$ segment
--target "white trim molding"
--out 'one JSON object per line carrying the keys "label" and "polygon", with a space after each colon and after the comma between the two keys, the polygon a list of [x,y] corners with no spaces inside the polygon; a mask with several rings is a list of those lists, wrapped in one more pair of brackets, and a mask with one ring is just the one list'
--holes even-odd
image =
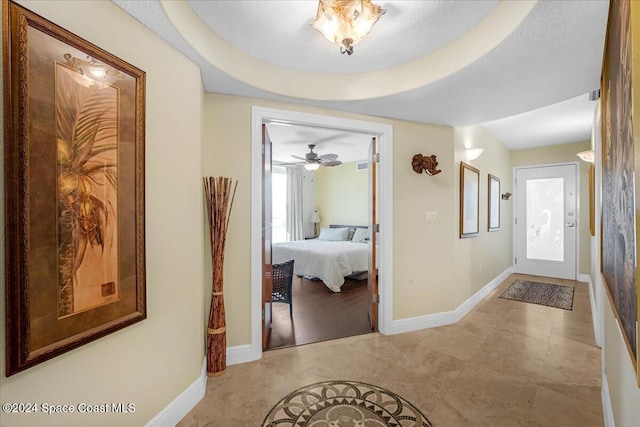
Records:
{"label": "white trim molding", "polygon": [[594,330],[594,334],[596,345],[602,349],[602,340],[600,334],[599,335],[600,318],[597,305],[596,304],[596,299],[594,285],[591,279],[591,276],[586,274],[578,274],[577,281],[586,282],[588,286],[592,318],[592,322]]}
{"label": "white trim molding", "polygon": [[427,315],[393,321],[391,330],[388,334],[396,334],[447,325],[457,323],[488,295],[500,285],[512,272],[513,268],[509,267],[495,278],[474,294],[454,310]]}
{"label": "white trim molding", "polygon": [[[603,368],[601,386],[601,395],[603,408],[604,424],[605,427],[615,427],[615,423],[611,399],[609,391],[608,380]],[[604,359],[603,361],[603,367],[604,365]]]}
{"label": "white trim molding", "polygon": [[206,357],[204,358],[200,376],[188,387],[148,422],[145,425],[145,427],[173,427],[188,414],[205,395],[207,378],[206,371]]}
{"label": "white trim molding", "polygon": [[255,360],[260,359],[261,355],[261,348],[258,354],[255,353],[254,348],[249,344],[245,344],[247,345],[242,345],[230,347],[227,347],[226,358],[227,364],[228,366],[248,362]]}

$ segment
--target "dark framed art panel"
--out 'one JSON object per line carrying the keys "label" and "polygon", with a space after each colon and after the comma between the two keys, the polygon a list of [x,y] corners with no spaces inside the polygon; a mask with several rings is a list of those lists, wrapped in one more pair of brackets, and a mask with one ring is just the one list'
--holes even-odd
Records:
{"label": "dark framed art panel", "polygon": [[476,237],[479,233],[479,170],[468,164],[461,162],[460,165],[460,211],[459,215],[460,219],[459,230],[459,234],[460,238]]}
{"label": "dark framed art panel", "polygon": [[500,192],[500,179],[491,174],[488,174],[488,231],[498,231],[500,228],[500,201],[501,197]]}
{"label": "dark framed art panel", "polygon": [[12,2],[3,2],[4,48],[5,185],[6,283],[6,376],[11,375],[146,318],[144,239],[144,107],[145,73],[135,67]]}
{"label": "dark framed art panel", "polygon": [[[638,184],[633,182],[640,173],[640,134],[638,120],[633,120],[633,109],[640,109],[638,73],[639,69],[638,56],[633,57],[632,39],[639,44],[640,16],[638,2],[612,1],[609,7],[609,18],[603,66],[601,93],[602,117],[602,186],[601,263],[605,286],[637,375],[638,363],[637,321],[639,316],[638,273],[636,264],[638,237],[635,224],[640,218]],[[634,16],[632,20],[632,7]]]}

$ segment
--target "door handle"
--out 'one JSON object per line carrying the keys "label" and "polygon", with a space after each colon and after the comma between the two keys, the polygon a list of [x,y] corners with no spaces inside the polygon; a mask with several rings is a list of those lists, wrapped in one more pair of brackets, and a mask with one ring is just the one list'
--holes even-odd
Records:
{"label": "door handle", "polygon": [[568,222],[567,224],[566,222],[566,227],[570,227],[570,228],[575,226],[576,225],[572,222]]}

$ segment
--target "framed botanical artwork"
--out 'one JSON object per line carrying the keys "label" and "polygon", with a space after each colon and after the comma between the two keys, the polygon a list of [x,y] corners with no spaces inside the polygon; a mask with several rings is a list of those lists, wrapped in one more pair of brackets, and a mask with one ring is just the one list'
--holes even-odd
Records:
{"label": "framed botanical artwork", "polygon": [[461,161],[460,168],[460,221],[459,234],[460,238],[476,237],[479,233],[479,170]]}
{"label": "framed botanical artwork", "polygon": [[500,179],[491,174],[488,174],[488,231],[498,231],[500,228]]}
{"label": "framed botanical artwork", "polygon": [[145,73],[133,66],[10,1],[4,8],[4,84],[5,152],[6,316],[6,376],[11,375],[146,318],[144,227],[144,119]]}

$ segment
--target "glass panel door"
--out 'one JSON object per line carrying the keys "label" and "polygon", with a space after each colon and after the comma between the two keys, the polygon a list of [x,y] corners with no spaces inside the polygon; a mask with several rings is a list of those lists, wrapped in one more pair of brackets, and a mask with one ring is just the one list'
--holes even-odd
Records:
{"label": "glass panel door", "polygon": [[526,250],[527,258],[552,261],[564,261],[564,228],[563,224],[564,210],[564,178],[550,178],[548,179],[530,179],[526,181],[526,209],[527,235]]}
{"label": "glass panel door", "polygon": [[577,258],[577,164],[572,164],[516,169],[516,191],[515,248],[514,271],[520,273],[576,280],[577,268],[576,262]]}

